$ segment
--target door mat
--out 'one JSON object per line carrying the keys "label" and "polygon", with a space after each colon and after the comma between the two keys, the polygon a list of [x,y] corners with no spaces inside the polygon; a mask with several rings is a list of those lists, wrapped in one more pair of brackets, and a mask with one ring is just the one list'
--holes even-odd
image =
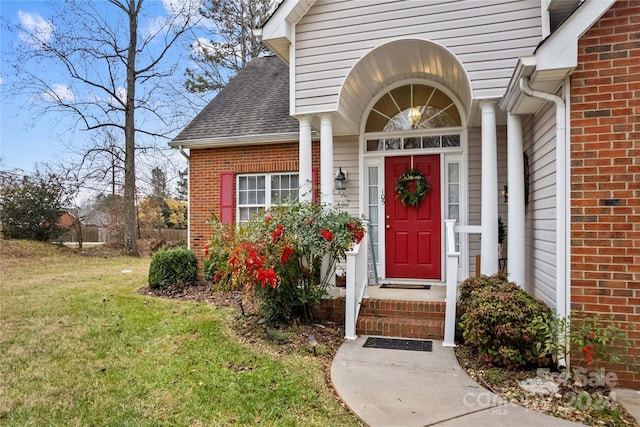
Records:
{"label": "door mat", "polygon": [[425,284],[383,284],[379,287],[381,288],[390,289],[410,289],[427,290],[431,289],[431,285]]}
{"label": "door mat", "polygon": [[390,349],[399,350],[422,351],[432,352],[432,341],[428,340],[414,340],[391,338],[368,337],[363,346],[363,347],[370,348]]}

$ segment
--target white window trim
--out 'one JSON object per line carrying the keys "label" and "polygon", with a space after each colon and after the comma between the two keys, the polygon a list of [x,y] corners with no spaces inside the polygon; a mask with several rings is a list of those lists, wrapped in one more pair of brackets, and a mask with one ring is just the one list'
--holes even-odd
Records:
{"label": "white window trim", "polygon": [[[443,219],[448,219],[449,196],[448,191],[449,184],[448,177],[448,164],[459,164],[458,191],[459,200],[458,204],[459,210],[459,221],[456,225],[463,225],[468,224],[468,212],[469,208],[468,195],[468,171],[466,163],[466,149],[464,153],[448,153],[443,155],[443,172],[442,176],[443,182]],[[468,233],[459,233],[459,249],[461,256],[459,260],[458,271],[458,277],[468,277],[469,266],[468,237]],[[443,225],[443,237],[445,237]]]}
{"label": "white window trim", "polygon": [[[236,174],[235,191],[234,197],[236,216],[236,223],[239,224],[243,223],[240,219],[240,212],[241,208],[250,208],[254,207],[267,209],[273,205],[271,198],[271,177],[276,176],[297,176],[299,180],[299,171],[284,171],[282,172],[258,173],[240,173]],[[245,204],[241,205],[239,201],[240,187],[240,179],[247,177],[259,177],[261,176],[265,177],[265,204]],[[299,198],[296,194],[295,199]],[[299,187],[298,185],[297,191],[299,191]]]}
{"label": "white window trim", "polygon": [[[381,202],[384,190],[384,173],[382,164],[383,156],[376,156],[378,157],[365,159],[363,171],[364,181],[364,188],[362,200],[363,202],[363,207],[362,211],[364,216],[368,218],[369,214],[369,208],[370,204],[375,204],[378,208],[378,216],[377,251],[375,255],[376,261],[376,268],[379,277],[383,278],[385,274],[385,265],[381,262],[385,256],[384,223],[384,206]],[[377,171],[378,189],[375,203],[370,200],[369,189],[369,167],[376,167]]]}

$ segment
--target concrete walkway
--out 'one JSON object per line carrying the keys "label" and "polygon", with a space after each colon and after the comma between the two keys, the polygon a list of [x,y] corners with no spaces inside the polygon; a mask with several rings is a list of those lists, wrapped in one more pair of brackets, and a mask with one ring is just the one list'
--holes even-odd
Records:
{"label": "concrete walkway", "polygon": [[[452,348],[444,348],[441,341],[433,341],[433,352],[363,348],[367,336],[361,336],[357,340],[344,342],[334,358],[331,369],[332,382],[338,394],[348,406],[363,422],[372,427],[449,426],[529,426],[533,427],[552,426],[575,426],[581,425],[563,420],[501,401],[500,397],[486,390],[469,377],[459,365]],[[636,402],[640,409],[640,395],[630,394],[629,399]]]}

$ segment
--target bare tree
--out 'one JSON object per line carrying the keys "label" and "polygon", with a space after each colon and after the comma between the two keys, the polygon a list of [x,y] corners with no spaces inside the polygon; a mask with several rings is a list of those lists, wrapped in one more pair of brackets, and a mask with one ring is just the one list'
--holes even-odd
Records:
{"label": "bare tree", "polygon": [[252,30],[262,26],[273,10],[275,0],[206,0],[206,4],[199,12],[212,24],[208,37],[202,37],[197,39],[192,46],[192,53],[191,58],[195,65],[195,69],[187,68],[185,72],[187,79],[185,86],[191,93],[204,92],[211,90],[218,90],[225,86],[228,81],[253,58],[269,51],[255,36]]}
{"label": "bare tree", "polygon": [[76,164],[72,166],[77,172],[77,178],[85,188],[90,188],[96,191],[104,191],[108,186],[111,195],[115,195],[124,184],[123,178],[125,161],[125,151],[123,146],[113,129],[106,129],[98,134],[96,138],[93,138],[90,147],[83,147],[80,153],[80,161]]}
{"label": "bare tree", "polygon": [[[135,142],[137,137],[149,140],[167,136],[183,125],[185,110],[178,102],[184,98],[178,90],[174,77],[180,58],[172,54],[179,42],[192,28],[200,17],[196,12],[199,4],[198,0],[185,0],[170,3],[178,6],[168,18],[153,18],[150,13],[156,3],[143,0],[108,0],[104,2],[66,0],[53,3],[55,20],[35,28],[23,23],[12,26],[23,42],[16,51],[15,74],[20,80],[15,86],[17,95],[31,95],[34,105],[40,105],[39,114],[54,112],[71,113],[76,119],[76,127],[83,130],[111,129],[124,135],[124,248],[131,253],[137,252],[135,193],[136,185],[136,152],[141,146]],[[142,20],[147,24],[146,29],[141,26]]]}

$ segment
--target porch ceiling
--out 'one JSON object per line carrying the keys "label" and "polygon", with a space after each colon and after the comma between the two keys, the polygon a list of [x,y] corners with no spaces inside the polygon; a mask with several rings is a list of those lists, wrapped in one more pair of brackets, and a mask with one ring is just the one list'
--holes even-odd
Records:
{"label": "porch ceiling", "polygon": [[467,121],[471,109],[472,93],[470,81],[462,65],[453,54],[441,46],[428,41],[415,39],[404,39],[390,42],[376,48],[360,59],[354,66],[346,78],[339,97],[338,110],[342,119],[335,129],[344,134],[357,134],[366,111],[372,100],[389,86],[395,83],[411,79],[427,79],[438,82],[451,90],[461,103],[461,114]]}

